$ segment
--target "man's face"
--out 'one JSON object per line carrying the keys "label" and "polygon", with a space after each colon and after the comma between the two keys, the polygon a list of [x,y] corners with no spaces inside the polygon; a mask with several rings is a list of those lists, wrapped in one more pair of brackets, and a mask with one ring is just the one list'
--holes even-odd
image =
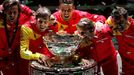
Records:
{"label": "man's face", "polygon": [[74,8],[73,4],[66,4],[62,3],[63,4],[60,4],[59,10],[60,8],[61,17],[64,19],[62,20],[68,21],[72,16],[72,15]]}
{"label": "man's face", "polygon": [[113,19],[116,26],[117,24],[117,28],[119,31],[123,31],[125,29],[127,22],[127,20],[122,16],[118,16],[120,17],[115,18],[117,17],[113,17]]}
{"label": "man's face", "polygon": [[93,37],[94,33],[94,27],[91,27],[91,29],[88,29],[82,28],[78,26],[77,27],[77,32],[78,32],[80,36],[85,37],[89,36],[87,37]]}
{"label": "man's face", "polygon": [[84,30],[82,28],[78,27],[77,28],[77,32],[78,30],[79,34],[83,35],[84,34]]}
{"label": "man's face", "polygon": [[7,21],[11,24],[13,24],[17,22],[18,14],[19,14],[18,7],[16,4],[15,6],[11,6],[11,8],[6,11],[7,19]]}
{"label": "man's face", "polygon": [[124,20],[123,16],[119,16],[121,15],[117,16],[113,16],[114,23],[117,24],[121,23],[123,20],[124,22]]}
{"label": "man's face", "polygon": [[40,32],[41,32],[45,31],[48,27],[49,23],[49,18],[37,18],[37,27]]}

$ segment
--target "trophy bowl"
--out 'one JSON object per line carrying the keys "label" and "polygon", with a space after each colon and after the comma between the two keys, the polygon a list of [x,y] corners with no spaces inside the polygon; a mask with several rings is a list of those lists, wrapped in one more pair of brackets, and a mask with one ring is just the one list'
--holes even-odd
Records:
{"label": "trophy bowl", "polygon": [[68,60],[68,58],[75,54],[75,50],[76,50],[80,42],[81,42],[81,38],[79,36],[75,35],[63,35],[65,36],[56,34],[54,35],[48,36],[44,36],[43,38],[45,43],[50,51],[50,52],[56,56],[60,57],[60,61],[59,64],[65,65],[70,62],[72,61]]}

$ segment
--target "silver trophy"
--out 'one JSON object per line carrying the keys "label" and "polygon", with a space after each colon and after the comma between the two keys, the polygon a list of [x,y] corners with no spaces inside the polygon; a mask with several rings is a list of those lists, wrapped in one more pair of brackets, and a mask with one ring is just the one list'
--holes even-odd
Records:
{"label": "silver trophy", "polygon": [[75,35],[62,35],[54,34],[50,36],[45,36],[43,37],[44,41],[46,44],[51,53],[55,55],[56,56],[60,57],[60,62],[57,62],[63,66],[67,65],[68,64],[72,62],[68,59],[68,58],[75,54],[75,50],[76,50],[78,46],[81,41],[81,38],[79,36]]}

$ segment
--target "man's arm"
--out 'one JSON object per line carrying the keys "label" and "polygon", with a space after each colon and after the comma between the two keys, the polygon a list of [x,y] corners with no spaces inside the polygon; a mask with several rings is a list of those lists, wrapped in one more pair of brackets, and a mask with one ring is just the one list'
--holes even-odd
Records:
{"label": "man's arm", "polygon": [[[31,29],[25,26],[22,26],[21,29],[21,34],[20,47],[20,52],[21,58],[29,60],[38,60],[39,59],[41,55],[38,53],[31,53],[33,52],[29,50],[29,43],[30,37],[33,33]],[[29,36],[29,34],[30,34],[30,35]]]}
{"label": "man's arm", "polygon": [[33,15],[32,10],[27,6],[22,4],[20,5],[21,9],[21,12],[27,15],[28,16],[29,16]]}
{"label": "man's arm", "polygon": [[96,14],[91,14],[87,12],[83,12],[82,10],[81,14],[82,16],[87,18],[95,22],[100,22],[105,23],[106,19],[105,16]]}

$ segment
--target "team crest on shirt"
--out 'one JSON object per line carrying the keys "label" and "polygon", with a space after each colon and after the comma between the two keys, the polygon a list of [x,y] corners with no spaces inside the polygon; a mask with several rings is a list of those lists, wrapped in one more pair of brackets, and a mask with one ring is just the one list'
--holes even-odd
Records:
{"label": "team crest on shirt", "polygon": [[65,25],[58,22],[58,30],[65,30],[68,26],[69,25]]}

